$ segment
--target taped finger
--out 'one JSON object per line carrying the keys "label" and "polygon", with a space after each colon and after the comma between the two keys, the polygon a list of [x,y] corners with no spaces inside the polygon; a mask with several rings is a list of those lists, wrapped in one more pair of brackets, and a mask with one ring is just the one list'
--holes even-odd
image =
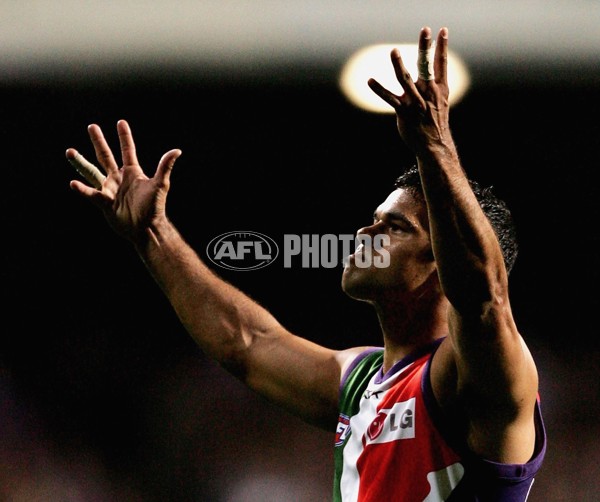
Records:
{"label": "taped finger", "polygon": [[434,47],[432,46],[427,49],[419,49],[418,54],[417,62],[418,72],[418,78],[425,81],[429,81],[434,79],[433,59],[434,51]]}
{"label": "taped finger", "polygon": [[74,158],[68,158],[68,160],[75,170],[93,186],[97,189],[101,189],[103,183],[106,177],[96,166],[88,161],[79,153],[77,153]]}

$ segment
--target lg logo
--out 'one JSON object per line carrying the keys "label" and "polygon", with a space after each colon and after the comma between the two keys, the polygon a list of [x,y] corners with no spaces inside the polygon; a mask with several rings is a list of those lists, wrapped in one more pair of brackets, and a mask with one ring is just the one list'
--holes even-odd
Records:
{"label": "lg logo", "polygon": [[415,438],[415,398],[412,398],[407,401],[396,403],[390,408],[380,410],[367,429],[366,434],[367,438],[370,443],[383,443],[403,439]]}

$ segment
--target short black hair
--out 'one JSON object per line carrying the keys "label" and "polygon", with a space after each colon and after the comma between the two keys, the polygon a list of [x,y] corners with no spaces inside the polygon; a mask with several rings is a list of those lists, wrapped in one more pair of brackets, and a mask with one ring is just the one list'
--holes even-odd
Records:
{"label": "short black hair", "polygon": [[[479,182],[469,179],[467,179],[484,213],[487,217],[491,224],[499,242],[504,259],[506,269],[509,274],[512,269],[518,253],[518,245],[514,220],[506,202],[497,197],[493,191],[493,187],[482,187]],[[406,189],[423,197],[423,190],[419,171],[417,166],[413,165],[395,180],[394,187],[399,188]]]}

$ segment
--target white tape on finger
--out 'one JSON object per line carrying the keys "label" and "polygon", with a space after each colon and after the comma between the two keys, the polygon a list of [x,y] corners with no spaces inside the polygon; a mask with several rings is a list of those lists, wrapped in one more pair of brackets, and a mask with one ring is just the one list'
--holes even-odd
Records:
{"label": "white tape on finger", "polygon": [[74,159],[69,159],[69,161],[78,173],[97,189],[100,189],[106,177],[96,166],[88,161],[78,152]]}
{"label": "white tape on finger", "polygon": [[434,78],[433,62],[434,50],[433,46],[428,49],[418,51],[417,65],[418,69],[418,78],[426,81],[433,80]]}

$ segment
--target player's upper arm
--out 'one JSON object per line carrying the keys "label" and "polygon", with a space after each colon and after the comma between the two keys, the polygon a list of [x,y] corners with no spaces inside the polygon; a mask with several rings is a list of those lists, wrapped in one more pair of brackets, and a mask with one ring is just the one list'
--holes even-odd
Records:
{"label": "player's upper arm", "polygon": [[329,349],[306,339],[293,335],[281,327],[254,338],[241,357],[241,371],[237,371],[239,377],[250,387],[270,401],[282,407],[307,422],[332,431],[338,417],[338,404],[340,380],[343,373],[354,358],[364,349],[358,348],[341,351]]}
{"label": "player's upper arm", "polygon": [[452,345],[457,372],[457,391],[464,397],[493,402],[509,410],[513,407],[517,408],[526,400],[531,401],[537,394],[537,373],[532,357],[521,336],[514,321],[507,298],[490,306],[476,318],[461,315],[451,308],[449,318],[450,338]]}
{"label": "player's upper arm", "polygon": [[449,318],[450,335],[440,347],[433,360],[431,370],[431,381],[435,396],[444,410],[463,422],[469,447],[476,453],[491,460],[512,463],[521,463],[527,461],[533,450],[535,438],[534,411],[538,388],[538,375],[533,359],[514,322],[509,306],[492,307],[479,318],[472,318],[461,316],[451,308]]}

